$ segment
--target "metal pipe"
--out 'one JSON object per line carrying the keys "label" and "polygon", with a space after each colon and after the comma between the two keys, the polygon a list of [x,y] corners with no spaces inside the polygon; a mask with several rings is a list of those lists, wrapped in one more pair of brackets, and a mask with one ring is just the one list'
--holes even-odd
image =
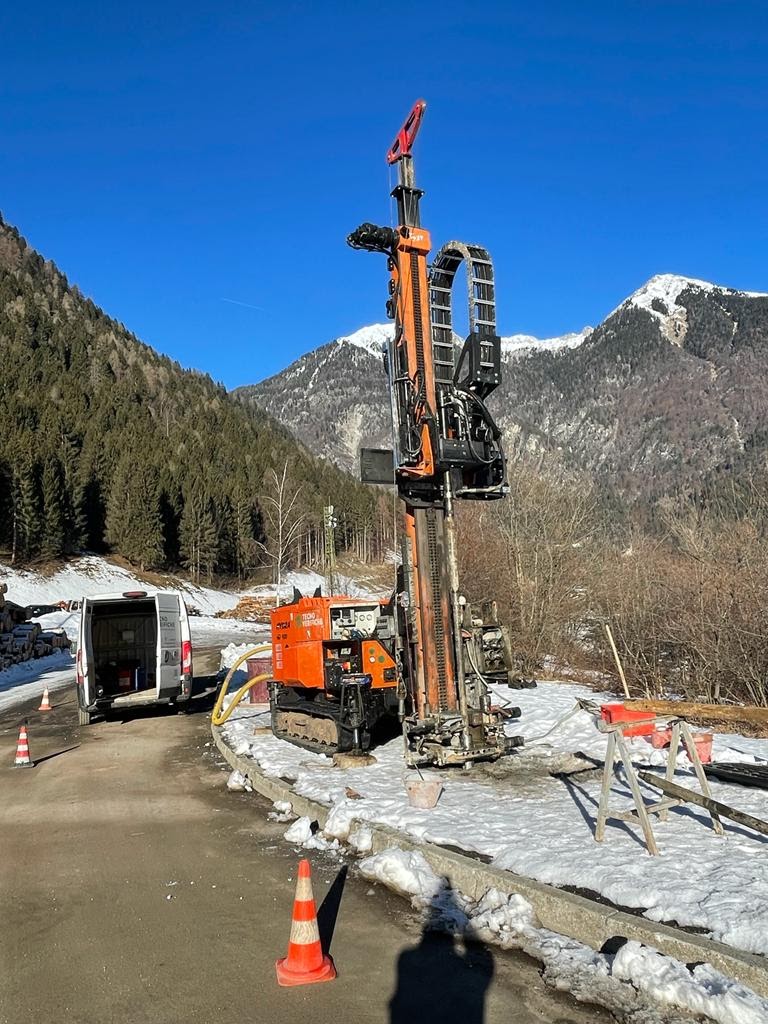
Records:
{"label": "metal pipe", "polygon": [[446,557],[449,576],[450,601],[453,626],[453,634],[457,692],[460,712],[462,717],[462,740],[465,751],[470,748],[470,740],[463,656],[461,610],[459,602],[459,585],[458,562],[455,539],[455,526],[453,500],[450,470],[445,470],[444,475],[443,491],[444,497],[444,530]]}

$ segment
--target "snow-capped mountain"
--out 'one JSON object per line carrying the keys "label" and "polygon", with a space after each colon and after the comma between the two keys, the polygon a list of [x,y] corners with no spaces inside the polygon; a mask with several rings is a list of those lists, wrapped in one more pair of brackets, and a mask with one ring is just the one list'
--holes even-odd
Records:
{"label": "snow-capped mountain", "polygon": [[615,309],[609,316],[629,306],[646,311],[659,322],[663,334],[672,344],[682,345],[687,331],[687,321],[688,313],[686,305],[678,300],[684,292],[708,294],[718,292],[728,296],[743,296],[751,298],[766,298],[764,293],[747,292],[716,285],[700,280],[672,274],[660,274],[653,277]]}
{"label": "snow-capped mountain", "polygon": [[390,338],[393,334],[393,324],[373,324],[361,328],[349,335],[336,339],[336,344],[341,346],[349,344],[361,349],[378,358],[382,355]]}
{"label": "snow-capped mountain", "polygon": [[[652,278],[620,304],[597,326],[548,340],[520,334],[502,337],[503,383],[488,403],[505,433],[509,455],[534,448],[570,466],[591,473],[625,497],[647,497],[694,489],[722,470],[737,471],[768,453],[768,295],[734,290],[680,275],[662,274]],[[389,407],[381,349],[391,335],[392,325],[375,323],[306,354],[277,376],[238,391],[243,399],[257,403],[299,437],[311,450],[355,471],[360,445],[389,446],[390,439]]]}
{"label": "snow-capped mountain", "polygon": [[585,327],[580,331],[553,338],[540,339],[533,336],[522,334],[501,337],[501,343],[502,357],[511,358],[519,355],[546,351],[555,352],[570,348],[578,348],[592,333],[593,328]]}

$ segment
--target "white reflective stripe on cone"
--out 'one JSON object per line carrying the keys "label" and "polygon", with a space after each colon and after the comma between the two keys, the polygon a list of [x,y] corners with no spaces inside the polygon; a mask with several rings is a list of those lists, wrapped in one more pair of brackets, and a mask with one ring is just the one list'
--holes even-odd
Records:
{"label": "white reflective stripe on cone", "polygon": [[305,945],[320,941],[319,932],[316,917],[309,921],[301,921],[293,920],[289,940],[291,944]]}

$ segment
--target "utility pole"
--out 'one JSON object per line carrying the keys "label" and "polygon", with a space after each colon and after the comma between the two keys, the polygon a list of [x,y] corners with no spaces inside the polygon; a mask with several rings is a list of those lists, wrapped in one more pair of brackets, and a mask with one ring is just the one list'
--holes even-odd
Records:
{"label": "utility pole", "polygon": [[337,589],[335,546],[335,530],[338,525],[338,519],[335,514],[334,506],[329,504],[323,510],[324,518],[325,560],[326,573],[329,595],[336,595]]}

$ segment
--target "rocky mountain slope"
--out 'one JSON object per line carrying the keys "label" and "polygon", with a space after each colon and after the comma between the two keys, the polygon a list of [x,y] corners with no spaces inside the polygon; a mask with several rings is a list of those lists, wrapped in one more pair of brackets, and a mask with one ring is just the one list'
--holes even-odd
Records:
{"label": "rocky mountain slope", "polygon": [[[631,499],[698,487],[711,474],[761,460],[768,444],[768,295],[742,292],[675,275],[656,275],[615,309],[598,327],[546,341],[519,334],[503,339],[504,383],[489,402],[506,434],[508,449],[536,448],[555,453],[566,465],[588,471]],[[359,444],[387,445],[389,436],[389,412],[380,346],[391,327],[374,325],[311,351],[279,374],[259,384],[238,390],[240,397],[263,408],[296,434],[310,449],[348,469],[355,468]]]}

